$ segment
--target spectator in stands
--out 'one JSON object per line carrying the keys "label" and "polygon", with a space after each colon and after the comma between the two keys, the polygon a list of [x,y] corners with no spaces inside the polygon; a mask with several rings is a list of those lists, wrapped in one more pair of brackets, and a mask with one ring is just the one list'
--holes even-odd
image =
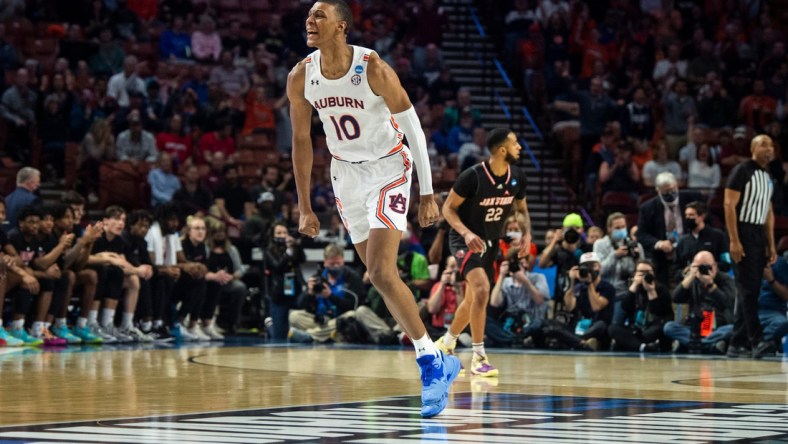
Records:
{"label": "spectator in stands", "polygon": [[698,104],[698,119],[700,123],[714,129],[727,127],[735,120],[736,106],[734,102],[720,80],[716,79],[710,82],[710,86],[705,88]]}
{"label": "spectator in stands", "polygon": [[[695,118],[689,120],[688,131],[688,143],[679,150],[679,161],[684,171],[688,170],[690,160],[696,159],[698,147],[702,144],[708,142],[709,137],[708,130],[705,126],[699,125],[695,125]],[[717,162],[720,152],[719,147],[709,145],[711,161]]]}
{"label": "spectator in stands", "polygon": [[723,168],[728,172],[735,166],[750,159],[751,158],[750,147],[750,138],[748,135],[748,128],[745,126],[739,126],[734,129],[732,143],[729,145],[723,145],[720,155],[720,162]]}
{"label": "spectator in stands", "polygon": [[343,249],[334,244],[329,244],[324,250],[323,268],[307,280],[307,291],[303,293],[299,301],[300,310],[291,310],[289,314],[289,322],[291,326],[291,330],[295,329],[305,332],[316,342],[325,342],[336,337],[337,323],[337,318],[353,310],[363,296],[363,283],[361,277],[344,263]]}
{"label": "spectator in stands", "polygon": [[191,40],[191,45],[193,57],[196,61],[207,63],[211,63],[219,61],[222,48],[221,38],[215,28],[215,22],[209,15],[202,15],[199,21],[199,28],[192,33]]}
{"label": "spectator in stands", "polygon": [[680,164],[676,161],[669,158],[669,153],[667,145],[664,140],[658,140],[651,143],[654,156],[654,158],[645,164],[642,173],[643,185],[649,188],[654,187],[656,176],[663,172],[669,172],[681,182],[684,182],[681,179],[683,176]]}
{"label": "spectator in stands", "polygon": [[41,182],[41,175],[38,169],[30,167],[23,167],[17,172],[16,179],[16,187],[5,199],[5,219],[8,225],[12,228],[16,228],[17,224],[17,215],[21,209],[32,205],[40,203],[40,198],[35,194],[39,187]]}
{"label": "spectator in stands", "polygon": [[632,101],[626,105],[623,122],[623,133],[627,136],[634,139],[645,141],[650,141],[653,137],[655,126],[653,111],[650,105],[648,97],[643,87],[636,87],[632,95]]}
{"label": "spectator in stands", "polygon": [[714,43],[708,40],[704,40],[701,44],[700,49],[700,53],[690,61],[687,67],[687,79],[692,83],[696,85],[701,84],[706,78],[709,73],[719,73],[723,72],[722,66],[719,59],[714,53]]}
{"label": "spectator in stands", "polygon": [[6,142],[7,149],[12,150],[17,160],[28,161],[32,152],[31,147],[30,132],[36,123],[35,109],[37,97],[36,92],[29,87],[29,73],[27,69],[21,67],[16,73],[15,84],[4,92],[1,100],[3,117],[8,123],[8,134]]}
{"label": "spectator in stands", "polygon": [[246,205],[252,201],[247,190],[241,185],[238,174],[238,167],[234,164],[228,164],[224,166],[224,178],[222,186],[218,189],[214,197],[214,204],[210,210],[210,214],[218,218],[229,226],[240,229],[246,216]]}
{"label": "spectator in stands", "polygon": [[630,280],[635,272],[637,261],[645,259],[643,248],[637,241],[630,238],[625,215],[619,212],[614,212],[607,217],[607,235],[593,244],[593,249],[600,261],[602,279],[614,286],[617,301],[626,295]]}
{"label": "spectator in stands", "polygon": [[282,222],[278,222],[273,225],[270,239],[264,254],[264,276],[267,282],[268,292],[265,296],[269,304],[269,315],[272,321],[272,325],[269,329],[269,338],[275,340],[283,340],[287,339],[289,328],[288,316],[290,311],[298,308],[297,302],[302,295],[305,285],[301,265],[307,261],[299,241],[290,234],[286,225]]}
{"label": "spectator in stands", "polygon": [[444,67],[441,71],[439,76],[431,83],[429,91],[429,106],[439,105],[447,105],[457,97],[460,85],[453,77],[450,68]]}
{"label": "spectator in stands", "polygon": [[67,122],[60,111],[60,104],[58,98],[54,95],[50,95],[45,99],[44,111],[40,116],[38,120],[37,129],[38,135],[41,141],[42,154],[46,162],[46,169],[53,180],[57,177],[63,177],[65,169],[64,160],[65,146],[68,139],[68,127]]}
{"label": "spectator in stands", "polygon": [[[597,241],[601,240],[605,235],[604,231],[601,227],[593,226],[588,229],[586,240],[586,243],[593,248]],[[636,226],[631,228],[631,230],[636,228]],[[634,238],[630,233],[630,237],[634,239]]]}
{"label": "spectator in stands", "polygon": [[447,155],[458,155],[460,148],[463,144],[473,143],[473,133],[475,128],[473,116],[470,109],[466,108],[460,113],[459,123],[449,130],[447,141]]}
{"label": "spectator in stands", "polygon": [[178,209],[180,220],[185,221],[186,217],[194,214],[202,216],[206,215],[210,207],[213,203],[213,198],[210,191],[201,185],[200,180],[198,167],[192,164],[186,166],[183,172],[183,186],[178,189],[172,197],[172,201],[176,203]]}
{"label": "spectator in stands", "polygon": [[437,338],[444,335],[454,318],[454,315],[459,304],[463,297],[464,287],[463,282],[458,279],[459,266],[456,259],[453,255],[447,255],[445,262],[445,267],[438,282],[433,285],[426,303],[425,308],[430,321],[425,323],[430,337]]}
{"label": "spectator in stands", "polygon": [[486,146],[486,140],[487,134],[485,128],[477,127],[473,129],[472,136],[472,140],[461,145],[458,152],[458,157],[457,164],[459,167],[458,173],[476,164],[489,157],[490,153]]}
{"label": "spectator in stands", "polygon": [[[694,99],[688,95],[688,86],[686,80],[678,79],[673,85],[672,90],[664,95],[662,102],[664,109],[664,123],[666,136],[665,136],[671,159],[678,159],[678,150],[687,143],[687,134],[690,118],[697,118],[697,111]],[[656,268],[660,268],[659,263]]]}
{"label": "spectator in stands", "polygon": [[[0,68],[3,72],[18,69],[20,64],[20,54],[18,49],[14,45],[10,43],[6,37],[6,28],[3,23],[0,27]],[[5,78],[0,81],[0,86],[5,87]]]}
{"label": "spectator in stands", "polygon": [[678,345],[674,344],[674,351],[680,348],[725,353],[727,341],[732,337],[733,323],[733,313],[736,290],[732,277],[718,271],[717,265],[712,254],[707,251],[699,251],[681,281],[673,290],[672,297],[674,303],[688,303],[688,315],[685,322],[667,322],[664,327],[665,335],[672,340],[677,341]]}
{"label": "spectator in stands", "polygon": [[92,195],[97,199],[98,187],[98,181],[100,165],[104,162],[115,160],[116,156],[115,151],[115,140],[112,134],[109,122],[105,119],[101,118],[96,118],[93,123],[90,130],[81,143],[79,154],[77,160],[77,169],[78,175],[83,185],[85,194]]}
{"label": "spectator in stands", "polygon": [[606,161],[601,164],[599,170],[599,181],[601,185],[602,194],[612,191],[617,192],[628,192],[633,194],[636,199],[640,181],[640,172],[635,164],[632,160],[633,147],[630,141],[620,141],[615,151],[615,156],[612,162]]}
{"label": "spectator in stands", "polygon": [[701,199],[697,192],[683,190],[679,192],[677,179],[671,173],[663,172],[658,175],[655,180],[655,187],[658,195],[648,200],[639,208],[637,237],[644,249],[647,258],[655,264],[658,281],[665,282],[674,274],[676,264],[673,260],[674,250],[679,238],[687,231],[684,226],[683,215],[687,204]]}
{"label": "spectator in stands", "polygon": [[582,161],[584,165],[593,147],[598,141],[606,126],[607,122],[611,120],[615,109],[614,103],[605,90],[603,78],[595,77],[590,80],[590,87],[588,91],[580,91],[578,106],[579,110],[580,128],[582,151]]}
{"label": "spectator in stands", "polygon": [[90,58],[89,63],[90,72],[95,75],[111,76],[121,71],[124,67],[125,52],[113,39],[111,30],[107,28],[103,28],[99,33],[99,44],[97,52]]}
{"label": "spectator in stands", "polygon": [[148,172],[147,180],[151,188],[151,206],[155,207],[160,204],[170,202],[173,196],[181,187],[180,181],[177,175],[173,173],[173,161],[171,156],[165,152],[160,152],[159,156],[155,167]]}
{"label": "spectator in stands", "polygon": [[271,103],[266,93],[266,88],[262,85],[258,85],[248,91],[246,96],[245,119],[243,128],[241,134],[245,135],[259,133],[274,135],[276,134],[276,112],[286,106],[287,102],[287,97],[283,96],[274,103]]}
{"label": "spectator in stands", "polygon": [[536,257],[529,255],[518,258],[517,250],[512,250],[501,263],[497,280],[491,292],[490,301],[491,307],[497,308],[500,313],[496,318],[488,317],[485,330],[487,338],[503,346],[519,345],[526,338],[540,331],[544,321],[547,317],[549,294],[548,284],[544,275],[532,272]]}
{"label": "spectator in stands", "polygon": [[223,50],[220,59],[220,65],[214,67],[211,71],[209,82],[217,84],[226,94],[232,98],[236,98],[242,96],[248,91],[250,86],[248,74],[243,68],[234,66],[234,62],[233,53],[227,50]]}
{"label": "spectator in stands", "polygon": [[156,135],[156,145],[159,152],[168,153],[175,161],[178,166],[191,162],[192,156],[192,141],[190,137],[184,133],[183,118],[180,114],[175,114],[170,118],[168,126],[166,131]]}
{"label": "spectator in stands", "polygon": [[109,81],[107,88],[107,95],[116,101],[120,107],[129,107],[130,104],[129,93],[133,91],[142,94],[143,96],[147,93],[143,79],[139,75],[139,63],[136,56],[131,55],[124,58],[123,71],[112,76]]}
{"label": "spectator in stands", "polygon": [[677,271],[683,274],[690,265],[699,251],[710,251],[717,262],[718,266],[723,272],[727,272],[731,266],[729,254],[729,242],[726,232],[708,225],[706,221],[708,215],[707,206],[702,202],[695,201],[688,203],[684,211],[685,217],[685,234],[680,237],[675,255],[676,259]]}
{"label": "spectator in stands", "polygon": [[196,154],[198,163],[211,163],[211,159],[214,154],[218,152],[222,152],[228,161],[233,161],[235,152],[235,141],[233,137],[233,130],[232,123],[227,119],[221,119],[215,123],[218,130],[205,133],[200,139]]}
{"label": "spectator in stands", "polygon": [[615,342],[615,350],[625,351],[654,352],[670,349],[670,345],[664,333],[664,325],[674,319],[674,315],[671,300],[670,292],[667,286],[656,280],[654,267],[650,262],[641,259],[637,263],[637,267],[626,292],[620,300],[620,307],[622,312],[621,323],[615,323],[608,328],[611,339]]}
{"label": "spectator in stands", "polygon": [[782,349],[782,341],[788,332],[788,319],[786,315],[786,301],[788,301],[788,260],[782,255],[773,265],[764,268],[764,278],[761,288],[758,303],[758,314],[760,322],[763,327],[764,341],[772,342],[776,350]]}
{"label": "spectator in stands", "polygon": [[130,161],[135,165],[143,161],[151,163],[155,162],[158,157],[158,152],[156,148],[155,138],[150,132],[146,131],[142,128],[142,123],[137,113],[131,113],[128,118],[129,124],[129,129],[122,132],[118,135],[116,146],[116,151],[118,160],[125,161]]}
{"label": "spectator in stands", "polygon": [[680,60],[681,52],[680,42],[670,43],[667,49],[667,56],[655,64],[653,75],[654,80],[659,84],[668,85],[674,84],[678,78],[687,79],[687,60]]}
{"label": "spectator in stands", "polygon": [[251,48],[251,44],[249,40],[243,36],[240,21],[236,20],[232,20],[229,24],[229,28],[226,35],[222,37],[222,45],[225,50],[230,52],[234,59],[245,58],[249,56]]}
{"label": "spectator in stands", "polygon": [[110,14],[110,25],[116,37],[128,42],[135,42],[140,40],[146,30],[142,25],[140,18],[135,12],[128,8],[127,0],[116,0],[117,4],[117,8]]}
{"label": "spectator in stands", "polygon": [[[582,238],[577,228],[573,226],[565,226],[555,230],[552,240],[544,249],[539,259],[540,268],[547,268],[555,265],[557,269],[556,272],[555,293],[557,296],[557,303],[563,303],[563,295],[569,283],[568,274],[571,269],[578,264],[578,259],[583,252],[582,247]],[[568,224],[565,218],[564,226]]]}
{"label": "spectator in stands", "polygon": [[609,345],[608,328],[612,321],[613,313],[613,303],[615,299],[615,288],[601,278],[601,267],[596,253],[584,253],[579,260],[581,268],[573,265],[568,274],[569,285],[563,296],[565,309],[572,314],[572,319],[569,325],[563,325],[552,323],[544,329],[544,335],[570,348],[594,351],[605,348]]}
{"label": "spectator in stands", "polygon": [[777,107],[777,101],[773,98],[765,94],[765,83],[763,79],[754,79],[752,93],[741,100],[738,113],[739,117],[748,127],[752,128],[759,133],[763,132],[769,123],[776,119]]}
{"label": "spectator in stands", "polygon": [[184,26],[184,17],[177,15],[173,19],[171,27],[164,30],[159,39],[159,48],[161,58],[165,60],[185,60],[191,58],[191,37],[186,30]]}
{"label": "spectator in stands", "polygon": [[721,178],[720,166],[712,157],[710,145],[704,142],[697,147],[695,158],[689,161],[687,186],[690,188],[715,189],[719,187]]}
{"label": "spectator in stands", "polygon": [[206,173],[201,173],[201,182],[206,189],[214,195],[224,183],[224,168],[228,163],[225,158],[224,153],[220,152],[216,152],[213,156],[209,165],[209,169]]}
{"label": "spectator in stands", "polygon": [[444,120],[443,127],[447,130],[452,128],[459,124],[461,115],[465,111],[470,111],[473,119],[474,126],[481,126],[481,112],[472,106],[472,96],[469,88],[461,87],[456,91],[456,102],[447,101],[447,105],[444,111]]}

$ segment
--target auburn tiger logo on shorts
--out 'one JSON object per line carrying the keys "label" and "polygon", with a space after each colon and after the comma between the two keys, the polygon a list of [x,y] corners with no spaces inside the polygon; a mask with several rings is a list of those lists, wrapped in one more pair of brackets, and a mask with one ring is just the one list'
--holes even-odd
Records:
{"label": "auburn tiger logo on shorts", "polygon": [[389,207],[394,211],[400,214],[404,214],[407,210],[407,200],[401,193],[390,197],[390,202]]}

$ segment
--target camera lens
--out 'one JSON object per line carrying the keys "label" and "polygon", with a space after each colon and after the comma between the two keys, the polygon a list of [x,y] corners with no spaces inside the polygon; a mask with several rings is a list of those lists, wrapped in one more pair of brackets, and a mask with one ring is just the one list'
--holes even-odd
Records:
{"label": "camera lens", "polygon": [[655,279],[653,274],[649,273],[645,273],[643,277],[644,281],[649,284],[653,284]]}
{"label": "camera lens", "polygon": [[564,240],[569,244],[573,244],[579,241],[580,237],[579,233],[574,229],[572,228],[567,228],[564,232]]}

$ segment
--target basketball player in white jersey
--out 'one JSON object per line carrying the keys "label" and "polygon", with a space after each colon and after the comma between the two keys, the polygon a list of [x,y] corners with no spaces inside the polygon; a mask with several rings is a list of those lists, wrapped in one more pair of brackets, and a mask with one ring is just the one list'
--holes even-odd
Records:
{"label": "basketball player in white jersey", "polygon": [[[396,265],[397,253],[402,231],[406,228],[413,165],[418,171],[421,195],[418,213],[420,226],[429,226],[437,221],[439,214],[433,195],[430,167],[425,138],[415,111],[395,72],[372,50],[347,44],[346,37],[353,20],[351,12],[344,0],[321,0],[312,5],[306,21],[307,45],[318,49],[295,66],[288,76],[287,91],[291,106],[290,113],[293,130],[293,160],[300,213],[299,232],[314,237],[319,233],[319,222],[310,205],[310,181],[313,158],[310,134],[312,109],[317,109],[325,131],[329,150],[332,155],[331,176],[338,210],[360,257],[367,267],[372,283],[383,296],[388,309],[414,343],[422,381],[422,417],[433,417],[447,406],[450,385],[460,371],[459,360],[437,350],[427,334],[412,293],[400,278]],[[410,148],[403,144],[403,136],[407,136]]]}

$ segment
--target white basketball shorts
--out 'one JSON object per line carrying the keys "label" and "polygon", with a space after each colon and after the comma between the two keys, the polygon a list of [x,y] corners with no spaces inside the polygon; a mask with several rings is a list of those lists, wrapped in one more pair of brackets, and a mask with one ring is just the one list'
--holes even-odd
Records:
{"label": "white basketball shorts", "polygon": [[403,145],[401,150],[380,159],[359,163],[354,163],[333,159],[331,163],[331,177],[338,211],[354,245],[368,240],[370,229],[378,228],[405,231],[407,227],[407,217],[411,187],[412,159],[409,149]]}

